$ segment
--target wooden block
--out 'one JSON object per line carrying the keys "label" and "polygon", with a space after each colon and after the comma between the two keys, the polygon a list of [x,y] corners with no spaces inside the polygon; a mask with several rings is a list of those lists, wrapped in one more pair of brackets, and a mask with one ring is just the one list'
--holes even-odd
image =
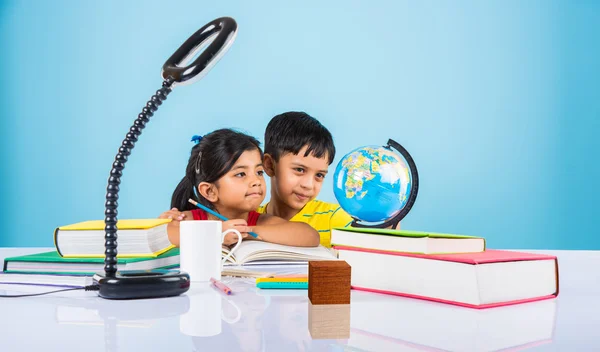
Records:
{"label": "wooden block", "polygon": [[313,339],[350,339],[350,304],[314,305],[309,302],[308,305],[308,326],[310,334]]}
{"label": "wooden block", "polygon": [[309,261],[308,270],[308,295],[309,299],[313,305],[324,304],[350,304],[350,299],[351,267],[344,261]]}

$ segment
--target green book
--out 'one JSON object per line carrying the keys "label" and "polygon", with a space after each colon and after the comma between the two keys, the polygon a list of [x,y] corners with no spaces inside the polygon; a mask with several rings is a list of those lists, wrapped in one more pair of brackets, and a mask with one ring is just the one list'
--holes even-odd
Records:
{"label": "green book", "polygon": [[[62,257],[55,251],[5,258],[3,270],[6,273],[50,274],[69,275],[79,275],[90,276],[96,273],[104,271],[104,258],[66,258]],[[164,269],[174,268],[179,266],[179,248],[174,248],[156,257],[126,258],[117,258],[117,264],[118,270],[122,271],[127,270],[141,270]]]}
{"label": "green book", "polygon": [[300,282],[293,282],[287,281],[285,282],[258,282],[256,285],[257,288],[264,289],[308,289],[308,281]]}
{"label": "green book", "polygon": [[360,248],[368,250],[378,250],[383,251],[428,254],[469,253],[482,252],[485,250],[485,239],[481,237],[454,234],[406,230],[385,229],[373,228],[359,228],[347,227],[345,228],[334,228],[331,232],[331,242],[334,247],[345,247]]}

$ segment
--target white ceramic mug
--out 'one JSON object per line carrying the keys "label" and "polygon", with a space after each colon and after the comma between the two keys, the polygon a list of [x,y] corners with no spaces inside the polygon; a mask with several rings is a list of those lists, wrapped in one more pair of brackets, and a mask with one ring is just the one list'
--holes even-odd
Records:
{"label": "white ceramic mug", "polygon": [[[209,220],[188,220],[180,223],[180,269],[188,273],[192,282],[205,282],[209,281],[211,277],[220,280],[223,263],[232,255],[242,242],[242,235],[237,229],[229,229],[222,233],[222,222]],[[222,244],[227,233],[235,233],[238,237],[238,241],[236,245],[225,258],[222,258]]]}

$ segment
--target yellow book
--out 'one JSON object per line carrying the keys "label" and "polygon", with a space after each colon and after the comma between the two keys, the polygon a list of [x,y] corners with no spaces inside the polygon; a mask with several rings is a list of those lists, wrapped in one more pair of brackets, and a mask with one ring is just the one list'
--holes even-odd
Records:
{"label": "yellow book", "polygon": [[[149,257],[156,257],[174,247],[169,241],[167,233],[167,224],[172,220],[168,219],[124,219],[117,222],[117,233],[118,253],[117,257],[122,258]],[[105,228],[104,220],[91,220],[59,227],[54,230],[54,241],[57,251],[62,257],[71,258],[75,257],[86,258],[100,258],[105,256],[105,248],[104,244]]]}
{"label": "yellow book", "polygon": [[256,279],[256,283],[273,282],[307,282],[309,278],[305,275],[299,275],[297,276],[284,276],[264,277],[258,278]]}
{"label": "yellow book", "polygon": [[[172,220],[168,219],[124,219],[122,220],[118,220],[117,224],[118,230],[125,229],[147,229],[155,227],[161,225],[169,223]],[[93,220],[89,221],[85,221],[69,225],[58,227],[59,230],[104,230],[105,224],[104,220]]]}

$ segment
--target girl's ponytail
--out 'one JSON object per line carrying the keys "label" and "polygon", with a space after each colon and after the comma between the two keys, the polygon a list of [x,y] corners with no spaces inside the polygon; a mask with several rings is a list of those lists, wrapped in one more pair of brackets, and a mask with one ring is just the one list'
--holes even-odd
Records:
{"label": "girl's ponytail", "polygon": [[194,190],[194,186],[187,176],[184,176],[177,186],[172,196],[171,203],[171,208],[176,208],[180,211],[191,210],[196,208],[192,204],[187,201],[191,198],[195,200]]}

